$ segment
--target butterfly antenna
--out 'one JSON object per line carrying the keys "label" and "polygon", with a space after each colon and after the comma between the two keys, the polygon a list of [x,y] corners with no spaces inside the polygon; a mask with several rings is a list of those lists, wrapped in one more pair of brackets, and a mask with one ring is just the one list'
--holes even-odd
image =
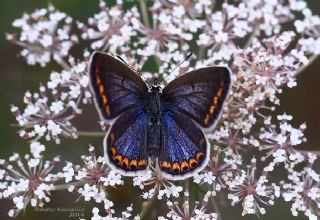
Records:
{"label": "butterfly antenna", "polygon": [[189,59],[190,59],[190,58],[193,54],[193,52],[192,52],[188,54],[186,58],[175,67],[167,74],[171,74],[173,72],[185,62]]}
{"label": "butterfly antenna", "polygon": [[120,55],[116,55],[116,57],[122,61],[124,63],[131,69],[140,75],[141,75],[140,71],[139,71],[135,69],[124,60]]}
{"label": "butterfly antenna", "polygon": [[[181,62],[173,69],[167,74],[170,74],[183,64],[183,63],[189,59],[190,59],[190,58],[193,54],[193,52],[189,53],[185,59]],[[161,83],[165,80],[163,80],[158,84],[163,84]]]}

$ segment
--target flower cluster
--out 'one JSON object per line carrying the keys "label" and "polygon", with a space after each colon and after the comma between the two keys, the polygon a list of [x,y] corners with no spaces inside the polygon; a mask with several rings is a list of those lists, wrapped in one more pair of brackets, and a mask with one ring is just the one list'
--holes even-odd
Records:
{"label": "flower cluster", "polygon": [[16,216],[30,203],[32,207],[42,207],[46,203],[50,202],[50,192],[55,190],[55,184],[59,183],[60,178],[56,174],[52,174],[53,169],[55,169],[56,165],[60,160],[58,156],[50,161],[45,161],[41,158],[36,158],[27,154],[23,159],[19,154],[15,153],[8,159],[10,161],[0,160],[0,198],[11,198],[15,206],[7,213],[11,217]]}
{"label": "flower cluster", "polygon": [[51,72],[49,80],[47,84],[48,89],[50,89],[53,94],[60,92],[61,93],[60,97],[62,97],[67,100],[75,102],[77,107],[81,103],[86,104],[91,103],[91,99],[92,95],[89,86],[89,76],[87,70],[87,66],[89,59],[89,53],[85,52],[83,61],[76,62],[74,58],[70,57],[69,62],[65,64],[65,69],[60,72]]}
{"label": "flower cluster", "polygon": [[206,209],[208,205],[208,201],[210,196],[210,192],[206,193],[202,202],[195,202],[195,205],[192,209],[190,206],[189,197],[189,192],[184,192],[182,209],[180,208],[178,203],[176,202],[168,201],[167,204],[169,209],[171,210],[167,214],[168,219],[162,216],[157,219],[161,220],[165,220],[169,219],[176,220],[190,219],[201,220],[217,220],[219,216],[215,213],[206,213]]}
{"label": "flower cluster", "polygon": [[21,18],[14,21],[13,26],[21,30],[20,35],[12,34],[7,34],[7,39],[13,43],[23,48],[20,54],[24,57],[29,65],[34,65],[38,63],[42,66],[46,66],[51,61],[51,57],[58,62],[64,57],[68,55],[71,47],[78,43],[78,36],[71,34],[73,19],[64,13],[57,10],[51,5],[46,9],[41,9],[37,10],[31,14],[24,14]]}
{"label": "flower cluster", "polygon": [[97,157],[95,151],[94,147],[89,147],[90,156],[81,156],[84,163],[83,167],[78,165],[74,165],[70,162],[67,162],[66,166],[63,168],[63,172],[57,174],[62,178],[64,178],[67,184],[75,181],[83,183],[83,186],[77,187],[74,185],[70,184],[67,191],[73,192],[77,192],[83,197],[85,201],[89,201],[93,199],[98,203],[104,202],[107,211],[112,201],[107,200],[107,194],[106,187],[111,186],[123,185],[123,180],[121,179],[121,175],[112,170],[106,163],[106,162],[102,156]]}
{"label": "flower cluster", "polygon": [[242,170],[241,174],[238,176],[229,184],[230,190],[228,197],[232,202],[231,204],[233,205],[239,202],[242,202],[243,210],[242,215],[251,214],[265,214],[266,212],[265,208],[262,207],[262,205],[274,205],[275,198],[280,196],[280,187],[274,184],[275,183],[270,184],[268,183],[267,174],[269,174],[265,172],[257,178],[256,175],[256,160],[254,157],[249,165],[246,173]]}
{"label": "flower cluster", "polygon": [[175,197],[179,197],[179,193],[182,192],[183,188],[181,186],[177,186],[171,181],[164,176],[163,177],[161,170],[157,167],[153,167],[155,166],[151,165],[148,171],[144,172],[133,178],[133,185],[135,186],[139,186],[141,190],[145,189],[145,187],[150,186],[154,186],[146,192],[143,192],[143,195],[142,195],[144,199],[150,199],[156,196],[160,200],[165,196],[166,198],[170,198],[171,196]]}
{"label": "flower cluster", "polygon": [[320,175],[310,168],[305,168],[302,172],[292,171],[288,177],[290,182],[284,182],[282,186],[283,190],[284,191],[282,195],[285,201],[292,202],[291,211],[293,216],[297,216],[299,211],[304,212],[307,217],[312,220],[316,220],[320,213],[319,207],[320,197]]}
{"label": "flower cluster", "polygon": [[[142,205],[142,211],[134,219],[144,218],[150,211],[146,210],[155,200],[159,202],[167,201],[168,212],[158,212],[159,219],[219,219],[219,205],[215,202],[217,194],[233,205],[242,205],[242,214],[264,215],[276,202],[279,196],[291,204],[292,215],[296,216],[301,212],[311,220],[315,220],[320,214],[319,174],[315,165],[319,154],[300,150],[299,146],[307,141],[304,134],[307,124],[303,123],[298,127],[291,125],[292,116],[285,114],[275,115],[273,111],[281,104],[279,97],[283,86],[291,88],[297,85],[296,77],[320,55],[320,16],[312,13],[304,0],[260,0],[250,1],[244,0],[230,1],[220,4],[216,1],[159,0],[153,1],[126,2],[117,0],[114,4],[100,0],[99,11],[84,21],[78,21],[57,10],[51,5],[45,9],[40,9],[13,22],[13,26],[21,32],[17,34],[7,34],[7,40],[22,48],[21,54],[30,65],[39,64],[44,67],[53,60],[57,61],[59,68],[51,71],[46,83],[41,84],[39,92],[26,92],[23,100],[25,104],[24,110],[12,104],[11,110],[20,129],[19,136],[31,140],[30,149],[32,156],[26,155],[24,163],[17,153],[7,161],[0,159],[0,198],[11,198],[15,207],[9,211],[9,216],[15,216],[30,203],[34,206],[41,206],[50,201],[50,191],[63,189],[77,195],[85,201],[103,204],[103,210],[96,208],[92,210],[92,220],[113,219],[132,219],[138,205],[134,203],[117,218],[114,203],[108,195],[109,188],[125,184],[137,185],[141,196],[148,205]],[[162,174],[156,161],[151,161],[148,169],[133,177],[129,183],[107,163],[104,157],[97,154],[94,148],[90,147],[88,156],[81,156],[82,165],[77,165],[73,162],[67,162],[60,172],[53,172],[57,158],[50,162],[42,160],[46,148],[42,140],[60,142],[62,138],[75,138],[86,132],[81,132],[74,121],[84,114],[82,110],[84,105],[93,105],[88,72],[89,56],[93,50],[101,50],[113,55],[118,54],[134,69],[138,70],[144,80],[159,79],[161,87],[187,71],[207,66],[218,65],[228,66],[232,72],[232,88],[216,129],[206,135],[212,147],[208,165],[190,179],[182,181],[173,181]],[[70,49],[75,45],[83,49],[83,56],[77,59]],[[193,187],[198,188],[195,200],[189,192]],[[281,168],[284,178],[277,176],[276,168]],[[90,44],[90,51],[82,46],[82,42]],[[89,136],[100,135],[99,131],[93,132]],[[79,36],[72,31],[78,27]],[[190,202],[202,198],[202,202]],[[101,127],[109,127],[103,123]]]}
{"label": "flower cluster", "polygon": [[77,136],[77,129],[69,122],[82,111],[77,106],[78,104],[73,100],[68,100],[68,96],[55,92],[51,93],[52,97],[48,97],[46,86],[41,85],[39,93],[26,92],[23,100],[26,105],[26,107],[22,113],[16,105],[12,105],[11,110],[16,119],[21,130],[20,130],[19,134],[22,138],[29,139],[38,140],[44,137],[48,141],[53,139],[56,143],[60,143],[60,136],[76,138]]}
{"label": "flower cluster", "polygon": [[118,1],[116,5],[111,7],[112,8],[107,7],[106,3],[100,0],[100,12],[93,17],[88,19],[88,25],[81,22],[76,23],[78,27],[82,32],[81,37],[85,40],[95,40],[91,44],[91,48],[95,50],[101,50],[101,49],[110,51],[112,53],[116,53],[118,49],[126,48],[128,51],[132,37],[136,36],[136,33],[131,24],[138,19],[139,15],[138,11],[136,7],[131,8],[130,10],[124,13],[123,10],[123,5],[122,1]]}

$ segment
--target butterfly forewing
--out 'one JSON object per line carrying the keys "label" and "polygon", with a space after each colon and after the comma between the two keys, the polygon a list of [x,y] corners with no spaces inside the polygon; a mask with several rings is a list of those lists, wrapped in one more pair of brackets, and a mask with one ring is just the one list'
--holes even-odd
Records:
{"label": "butterfly forewing", "polygon": [[162,98],[164,103],[171,108],[184,114],[191,118],[203,128],[207,129],[212,128],[220,114],[224,103],[229,91],[231,83],[231,74],[229,69],[225,67],[208,67],[196,70],[187,73],[177,78],[168,84],[163,90],[163,94]]}
{"label": "butterfly forewing", "polygon": [[117,59],[109,55],[100,52],[96,52],[91,56],[90,69],[89,68],[92,88],[94,90],[96,103],[103,119],[107,121],[112,120],[127,110],[139,107],[142,105],[141,98],[147,93],[148,89],[147,85],[143,81],[132,69]]}

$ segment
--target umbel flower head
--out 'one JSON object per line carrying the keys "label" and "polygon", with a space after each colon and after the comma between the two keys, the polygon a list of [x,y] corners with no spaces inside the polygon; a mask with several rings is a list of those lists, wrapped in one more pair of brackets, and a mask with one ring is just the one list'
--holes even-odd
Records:
{"label": "umbel flower head", "polygon": [[[320,16],[313,13],[304,0],[211,1],[207,0],[195,1],[182,0],[128,1],[117,0],[113,3],[101,0],[94,14],[82,20],[77,17],[72,17],[50,5],[46,8],[38,9],[13,21],[14,32],[7,34],[8,41],[19,47],[21,56],[31,65],[39,64],[53,69],[42,73],[48,73],[47,81],[41,83],[38,92],[28,90],[23,97],[24,106],[12,105],[11,111],[15,118],[19,136],[30,141],[30,154],[23,158],[15,154],[7,160],[0,160],[0,199],[11,199],[15,206],[7,213],[12,217],[17,216],[29,203],[33,207],[41,207],[52,200],[51,191],[63,190],[76,196],[83,201],[92,203],[91,220],[114,219],[223,219],[228,215],[219,209],[227,203],[242,208],[241,212],[231,211],[233,219],[240,219],[242,215],[254,215],[261,217],[271,211],[280,197],[290,204],[293,217],[303,213],[309,220],[316,220],[320,214],[319,171],[317,167],[320,153],[316,152],[302,151],[302,146],[308,143],[305,136],[306,124],[301,122],[296,126],[295,117],[287,114],[275,114],[275,110],[282,104],[279,95],[298,84],[297,78],[320,54]],[[88,155],[81,155],[79,150],[84,148],[82,140],[86,139],[88,143],[96,143],[94,137],[102,138],[111,126],[103,120],[95,131],[82,131],[83,127],[90,128],[99,121],[86,110],[95,108],[90,87],[89,58],[94,49],[119,56],[148,83],[157,79],[162,87],[187,71],[214,65],[228,66],[232,73],[232,85],[221,115],[214,130],[209,130],[206,135],[210,144],[210,156],[206,167],[193,175],[190,179],[175,181],[162,175],[157,161],[150,160],[148,169],[132,177],[124,177],[110,166],[102,152],[102,145],[90,146]],[[51,152],[55,150],[60,155],[65,156],[59,147],[54,148],[55,143],[65,147],[75,147],[74,155],[60,167],[56,165],[58,157],[50,161],[43,160],[49,146],[44,144],[53,141]],[[79,126],[85,117],[92,117],[92,126]],[[111,187],[117,193],[125,192],[120,202],[110,191]],[[153,209],[154,203],[161,204],[161,208]],[[72,47],[77,51],[83,51],[82,55],[73,52]],[[191,51],[193,55],[186,60]],[[54,62],[59,65],[47,65]]]}
{"label": "umbel flower head", "polygon": [[44,161],[41,157],[39,158],[33,157],[27,154],[22,159],[19,154],[15,153],[9,158],[9,161],[0,160],[0,198],[11,198],[15,205],[14,209],[12,209],[7,213],[11,217],[16,216],[30,203],[32,207],[42,207],[46,203],[50,203],[50,192],[54,190],[55,188],[54,184],[59,182],[60,178],[52,172],[56,165],[61,160],[57,157],[50,161]]}
{"label": "umbel flower head", "polygon": [[50,62],[52,58],[58,62],[63,58],[67,56],[71,47],[78,42],[78,37],[75,35],[70,35],[73,19],[64,13],[57,10],[51,5],[46,9],[41,9],[37,10],[31,14],[24,14],[21,18],[14,21],[13,26],[21,30],[20,35],[12,34],[7,34],[7,39],[13,43],[23,48],[20,54],[25,57],[28,64],[33,65],[38,63],[42,66],[46,66]]}

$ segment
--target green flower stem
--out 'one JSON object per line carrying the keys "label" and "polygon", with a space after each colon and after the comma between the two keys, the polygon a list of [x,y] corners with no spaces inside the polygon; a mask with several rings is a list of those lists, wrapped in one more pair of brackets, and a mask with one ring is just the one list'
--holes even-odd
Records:
{"label": "green flower stem", "polygon": [[70,70],[71,68],[69,64],[60,57],[58,57],[55,59],[58,64],[64,69],[66,70]]}
{"label": "green flower stem", "polygon": [[140,7],[142,16],[143,23],[149,28],[151,27],[150,24],[149,20],[148,11],[147,7],[146,2],[145,0],[140,0],[139,3],[140,3]]}
{"label": "green flower stem", "polygon": [[310,57],[309,61],[306,65],[302,65],[297,71],[295,74],[295,77],[301,73],[308,67],[316,60],[319,58],[320,54],[314,54],[314,55]]}
{"label": "green flower stem", "polygon": [[158,192],[158,188],[157,188],[154,193],[152,198],[150,200],[143,203],[142,202],[142,207],[141,211],[139,215],[141,220],[143,220],[146,215],[150,210],[150,208],[156,200]]}
{"label": "green flower stem", "polygon": [[104,137],[106,134],[106,132],[98,132],[82,131],[78,131],[77,134],[78,136],[87,137]]}
{"label": "green flower stem", "polygon": [[55,187],[54,191],[58,191],[67,190],[69,186],[80,187],[86,185],[84,184],[91,182],[88,180],[79,180],[81,181],[72,182],[67,184],[55,185]]}

